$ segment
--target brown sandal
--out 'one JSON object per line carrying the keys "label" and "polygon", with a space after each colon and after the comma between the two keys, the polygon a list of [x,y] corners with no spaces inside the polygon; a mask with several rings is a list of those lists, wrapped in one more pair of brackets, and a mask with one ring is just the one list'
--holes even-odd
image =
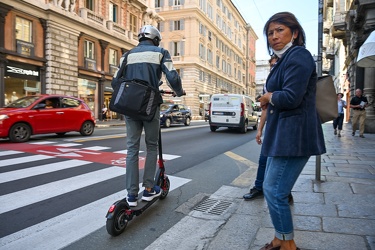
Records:
{"label": "brown sandal", "polygon": [[[270,243],[264,244],[266,245],[259,250],[278,250],[282,247],[278,246],[274,247],[272,244],[272,242]],[[298,248],[297,250],[299,250]]]}

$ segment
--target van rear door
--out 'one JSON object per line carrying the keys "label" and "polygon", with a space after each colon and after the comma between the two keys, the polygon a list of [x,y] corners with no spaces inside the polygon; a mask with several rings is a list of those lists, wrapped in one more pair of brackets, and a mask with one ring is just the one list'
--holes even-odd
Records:
{"label": "van rear door", "polygon": [[241,103],[241,96],[237,95],[215,95],[212,97],[211,108],[211,122],[214,123],[221,123],[238,124],[240,123]]}

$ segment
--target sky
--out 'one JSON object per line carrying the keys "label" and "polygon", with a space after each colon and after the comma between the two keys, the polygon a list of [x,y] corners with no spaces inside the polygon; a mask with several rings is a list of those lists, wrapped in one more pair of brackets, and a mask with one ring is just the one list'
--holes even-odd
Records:
{"label": "sky", "polygon": [[237,8],[247,23],[249,23],[259,38],[256,43],[256,60],[268,60],[270,57],[267,50],[266,43],[263,33],[264,26],[268,19],[274,14],[278,12],[287,11],[293,13],[296,17],[305,31],[306,39],[306,48],[310,51],[312,55],[318,55],[318,0],[232,0],[233,3]]}

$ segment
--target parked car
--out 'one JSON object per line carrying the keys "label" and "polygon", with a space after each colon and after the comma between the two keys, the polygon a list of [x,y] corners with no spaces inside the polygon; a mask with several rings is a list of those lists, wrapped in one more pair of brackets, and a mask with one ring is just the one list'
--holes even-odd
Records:
{"label": "parked car", "polygon": [[170,127],[171,124],[184,124],[187,126],[191,125],[190,124],[191,118],[191,113],[190,111],[185,105],[181,104],[171,104],[165,103],[160,105],[160,125],[166,127]]}
{"label": "parked car", "polygon": [[66,132],[76,131],[85,136],[89,136],[93,134],[96,121],[93,113],[84,101],[74,97],[59,95],[45,95],[34,95],[21,98],[0,109],[0,138],[8,138],[13,142],[25,142],[29,140],[31,135],[53,133],[63,136]]}
{"label": "parked car", "polygon": [[211,96],[210,108],[209,121],[210,129],[213,133],[220,127],[234,128],[238,129],[242,133],[246,133],[249,126],[256,130],[258,125],[259,118],[257,114],[253,109],[253,102],[249,96],[237,94],[215,94]]}

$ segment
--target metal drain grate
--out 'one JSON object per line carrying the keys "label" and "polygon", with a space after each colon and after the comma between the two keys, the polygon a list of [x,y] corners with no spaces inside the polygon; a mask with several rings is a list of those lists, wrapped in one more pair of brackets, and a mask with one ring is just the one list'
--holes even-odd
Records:
{"label": "metal drain grate", "polygon": [[196,207],[193,210],[216,215],[222,215],[229,207],[232,203],[230,202],[217,200],[208,198],[208,199],[205,200]]}

